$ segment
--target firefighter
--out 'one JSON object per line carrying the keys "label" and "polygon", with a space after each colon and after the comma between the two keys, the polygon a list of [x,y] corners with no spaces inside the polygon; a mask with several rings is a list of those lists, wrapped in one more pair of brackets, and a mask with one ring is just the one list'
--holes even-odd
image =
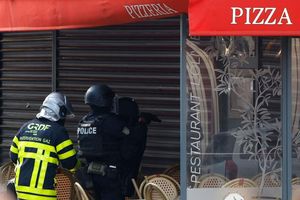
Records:
{"label": "firefighter", "polygon": [[112,112],[113,99],[115,95],[111,88],[106,85],[102,84],[100,85],[92,85],[87,91],[85,95],[85,104],[89,105],[91,109],[90,113],[83,117],[79,124],[77,132],[79,145],[79,154],[87,163],[87,172],[91,177],[96,197],[97,200],[120,200],[124,199],[121,189],[122,184],[121,179],[121,156],[120,147],[124,138],[129,134],[129,130],[125,125],[127,124],[122,120],[116,114]]}
{"label": "firefighter", "polygon": [[64,123],[67,116],[74,116],[72,112],[72,107],[66,96],[58,92],[51,92],[45,99],[36,118],[24,124],[20,129],[14,138],[10,150],[10,158],[16,165],[15,189],[17,194],[18,199],[27,200],[39,199],[48,200],[57,200],[57,194],[55,188],[55,179],[56,171],[59,165],[73,172],[78,168],[80,164],[76,157],[76,152],[73,147],[73,143],[69,138],[67,131],[64,127]]}

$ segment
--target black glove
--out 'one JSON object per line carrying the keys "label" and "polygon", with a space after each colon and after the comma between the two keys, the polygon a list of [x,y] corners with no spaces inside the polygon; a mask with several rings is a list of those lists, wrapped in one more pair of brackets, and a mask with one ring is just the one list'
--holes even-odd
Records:
{"label": "black glove", "polygon": [[146,123],[147,125],[151,123],[151,121],[157,122],[161,122],[161,120],[155,115],[151,113],[146,112],[142,112],[140,113],[140,117],[139,121],[142,122]]}

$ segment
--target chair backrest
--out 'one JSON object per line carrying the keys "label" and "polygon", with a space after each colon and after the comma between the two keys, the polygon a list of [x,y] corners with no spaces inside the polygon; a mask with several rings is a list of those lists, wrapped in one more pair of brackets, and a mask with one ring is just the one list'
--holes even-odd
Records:
{"label": "chair backrest", "polygon": [[139,194],[143,195],[144,188],[149,179],[152,179],[150,178],[157,176],[155,175],[151,175],[149,176],[145,176],[143,181],[140,183],[139,190]]}
{"label": "chair backrest", "polygon": [[226,183],[229,181],[226,177],[219,174],[213,173],[209,174],[207,174],[200,177],[199,182],[195,187],[200,188],[220,188]]}
{"label": "chair backrest", "polygon": [[253,181],[251,179],[245,178],[238,178],[234,179],[226,183],[221,187],[224,188],[230,188],[247,187],[257,187],[257,184]]}
{"label": "chair backrest", "polygon": [[[147,180],[146,184],[151,183],[155,184],[156,187],[161,188],[159,189],[164,192],[162,193],[166,196],[167,200],[172,200],[176,198],[179,194],[178,189],[179,186],[174,183],[170,178],[169,176],[162,174],[157,174],[159,175],[154,175],[145,179]],[[152,192],[151,196],[156,200],[160,200],[163,199],[163,198],[160,191],[159,193],[157,189],[153,189],[155,190],[151,190]],[[143,194],[147,193],[145,192],[146,188],[144,188],[143,193]],[[175,181],[174,178],[173,180]],[[145,196],[144,197],[145,199]]]}
{"label": "chair backrest", "polygon": [[74,186],[76,195],[76,199],[79,200],[89,200],[89,198],[85,191],[82,187],[78,182],[75,182]]}
{"label": "chair backrest", "polygon": [[300,185],[300,177],[296,177],[292,179],[292,185]]}
{"label": "chair backrest", "polygon": [[2,166],[0,168],[0,180],[1,184],[5,184],[6,185],[10,179],[14,178],[15,176],[15,166],[13,162],[9,162],[7,163],[6,163]]}
{"label": "chair backrest", "polygon": [[157,184],[153,183],[146,183],[144,188],[143,195],[145,200],[170,200],[167,196],[167,195]]}
{"label": "chair backrest", "polygon": [[[281,185],[281,180],[280,182],[279,178],[277,174],[269,174],[265,176],[264,181],[264,187],[280,187]],[[261,184],[262,178],[262,174],[260,174],[256,176],[251,179],[259,186]]]}
{"label": "chair backrest", "polygon": [[175,186],[177,190],[177,193],[180,194],[180,186],[179,182],[172,177],[168,175],[164,174],[160,174],[156,176],[158,176],[163,177],[171,181]]}
{"label": "chair backrest", "polygon": [[55,178],[56,179],[56,183],[57,199],[60,200],[71,200],[75,199],[75,190],[74,185],[76,181],[76,180],[72,173],[67,170],[60,168],[59,168]]}
{"label": "chair backrest", "polygon": [[165,174],[171,177],[177,181],[179,184],[180,182],[180,165],[176,164],[177,165],[174,165],[166,169],[163,173],[164,174]]}

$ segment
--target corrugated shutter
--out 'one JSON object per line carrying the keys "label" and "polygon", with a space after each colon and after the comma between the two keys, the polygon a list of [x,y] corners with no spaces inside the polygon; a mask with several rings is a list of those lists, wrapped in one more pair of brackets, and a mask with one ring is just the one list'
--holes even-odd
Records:
{"label": "corrugated shutter", "polygon": [[0,122],[1,129],[0,138],[1,136],[0,151],[1,163],[7,161],[9,148],[12,139],[21,125],[28,120],[33,118],[37,112],[42,101],[46,94],[51,91],[51,32],[31,32],[29,33],[3,33],[1,36],[1,73],[0,77],[1,87],[1,116],[1,124]]}
{"label": "corrugated shutter", "polygon": [[179,151],[180,147],[179,140],[179,100],[180,42],[180,24],[179,18],[173,18],[156,21],[151,21],[140,23],[121,26],[117,26],[94,29],[72,30],[58,31],[58,90],[62,91],[70,96],[75,110],[76,118],[68,122],[67,126],[74,140],[76,139],[76,129],[79,119],[88,112],[88,106],[84,105],[84,94],[88,87],[93,84],[102,83],[109,84],[118,95],[134,97],[139,104],[141,111],[150,112],[158,115],[164,121],[160,124],[153,122],[150,126],[146,151],[144,155],[143,166],[143,172],[148,173],[161,171],[166,168],[179,162]]}

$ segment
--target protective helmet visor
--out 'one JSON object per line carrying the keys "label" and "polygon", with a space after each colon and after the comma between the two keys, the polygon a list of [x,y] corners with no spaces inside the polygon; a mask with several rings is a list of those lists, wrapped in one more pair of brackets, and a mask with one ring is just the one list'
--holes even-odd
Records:
{"label": "protective helmet visor", "polygon": [[73,114],[73,109],[72,105],[66,96],[64,96],[64,102],[67,113],[66,111],[66,117],[70,118],[74,118],[75,116],[74,112]]}

